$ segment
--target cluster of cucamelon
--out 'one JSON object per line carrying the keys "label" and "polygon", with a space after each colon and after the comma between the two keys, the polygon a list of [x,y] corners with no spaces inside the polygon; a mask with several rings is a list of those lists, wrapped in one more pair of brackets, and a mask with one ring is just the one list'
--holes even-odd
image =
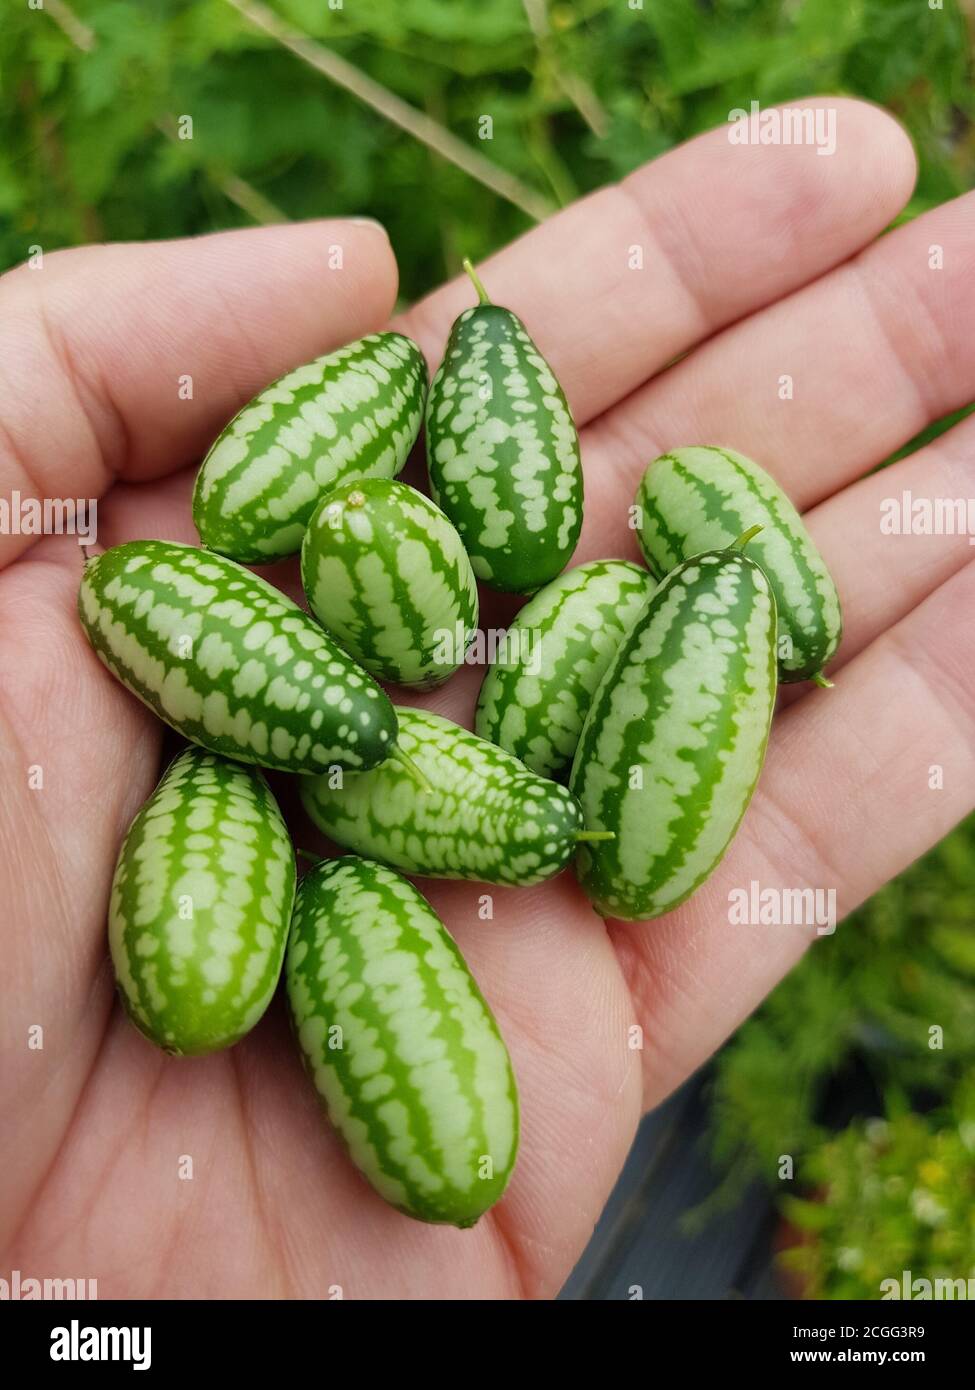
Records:
{"label": "cluster of cucamelon", "polygon": [[[405,874],[527,887],[557,875],[574,859],[579,885],[600,913],[632,921],[656,917],[683,902],[713,871],[736,831],[761,771],[778,681],[818,680],[840,641],[840,606],[827,570],[788,498],[754,462],[723,448],[679,448],[648,466],[632,512],[647,567],[613,558],[566,569],[581,530],[583,489],[578,438],[562,388],[518,317],[493,303],[467,262],[480,301],[456,320],[431,388],[420,348],[398,332],[377,333],[290,372],[265,389],[228,424],[201,464],[192,503],[202,548],[157,540],[130,541],[86,560],[78,613],[96,655],[129,690],[189,741],[138,814],[121,846],[110,896],[109,943],[123,1004],[148,1039],[175,1055],[206,1053],[235,1044],[265,1013],[282,971],[300,1053],[332,1121],[364,1176],[393,1206],[418,1219],[470,1227],[503,1193],[515,1162],[520,1118],[513,1069],[495,1020],[446,928]],[[393,702],[381,683],[419,692],[444,682],[459,667],[478,624],[478,582],[528,597],[482,685],[472,732],[432,713]],[[310,820],[347,854],[317,864],[297,883],[292,842],[261,768],[296,775]],[[298,554],[309,614],[247,568]],[[397,480],[424,421],[432,499]]]}

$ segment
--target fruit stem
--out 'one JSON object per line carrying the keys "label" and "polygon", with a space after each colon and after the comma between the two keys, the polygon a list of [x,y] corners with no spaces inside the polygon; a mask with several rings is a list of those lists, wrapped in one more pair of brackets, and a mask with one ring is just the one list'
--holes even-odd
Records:
{"label": "fruit stem", "polygon": [[491,301],[470,259],[465,257],[462,263],[465,271],[471,280],[478,295],[480,303],[483,305],[491,304]]}
{"label": "fruit stem", "polygon": [[433,791],[431,785],[415,761],[406,754],[400,747],[396,746],[389,755],[389,760],[398,763],[417,784],[425,794],[429,794]]}
{"label": "fruit stem", "polygon": [[729,547],[729,549],[741,552],[751,539],[757,534],[764,529],[761,524],[757,524],[740,535]]}
{"label": "fruit stem", "polygon": [[608,841],[616,839],[615,833],[610,831],[584,830],[575,833],[574,837],[577,843],[584,843]]}
{"label": "fruit stem", "polygon": [[819,672],[810,677],[812,682],[820,688],[829,689],[834,688],[834,682],[828,679],[823,672]]}
{"label": "fruit stem", "polygon": [[322,857],[302,848],[296,848],[296,855],[306,860],[311,864],[315,866],[325,862]]}

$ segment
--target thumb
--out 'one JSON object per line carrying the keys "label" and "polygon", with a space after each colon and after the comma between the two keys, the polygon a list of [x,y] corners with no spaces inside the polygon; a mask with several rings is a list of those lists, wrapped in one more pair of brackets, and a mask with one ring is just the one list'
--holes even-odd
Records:
{"label": "thumb", "polygon": [[[289,369],[384,325],[397,291],[397,270],[389,241],[380,225],[362,220],[332,220],[236,231],[172,242],[96,246],[51,253],[35,268],[23,265],[0,279],[0,497],[98,497],[117,476],[136,482],[170,473],[197,459],[226,421],[260,388]],[[1,535],[0,568],[31,543],[31,536]]]}

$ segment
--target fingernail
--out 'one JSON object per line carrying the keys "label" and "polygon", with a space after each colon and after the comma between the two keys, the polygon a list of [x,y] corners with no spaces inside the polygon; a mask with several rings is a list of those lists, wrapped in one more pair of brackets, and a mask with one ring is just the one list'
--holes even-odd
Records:
{"label": "fingernail", "polygon": [[349,219],[353,225],[362,226],[368,226],[379,230],[388,240],[388,232],[381,222],[375,219],[367,217],[354,217]]}

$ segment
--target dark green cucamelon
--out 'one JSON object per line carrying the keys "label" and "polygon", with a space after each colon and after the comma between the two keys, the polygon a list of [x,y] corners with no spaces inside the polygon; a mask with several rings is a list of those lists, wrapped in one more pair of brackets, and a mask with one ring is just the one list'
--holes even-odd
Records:
{"label": "dark green cucamelon", "polygon": [[690,555],[731,544],[746,529],[758,524],[764,529],[750,542],[748,553],[768,575],[778,606],[778,677],[783,683],[813,679],[824,685],[823,669],[836,651],[842,635],[841,611],[835,585],[798,512],[779,485],[752,460],[732,450],[708,446],[680,448],[663,455],[649,465],[638,490],[635,505],[641,546],[651,571],[660,578]]}
{"label": "dark green cucamelon", "polygon": [[403,483],[383,478],[348,483],[323,498],[309,522],[301,552],[302,583],[312,612],[352,656],[376,678],[412,688],[429,688],[447,679],[461,663],[478,619],[478,593],[470,563],[456,529],[430,499]]}
{"label": "dark green cucamelon", "polygon": [[193,518],[205,546],[245,564],[270,563],[299,550],[307,521],[322,495],[348,479],[395,476],[403,467],[419,432],[427,383],[426,361],[416,344],[399,333],[385,332],[368,336],[291,371],[264,389],[230,421],[209,451],[199,471],[193,497]]}
{"label": "dark green cucamelon", "polygon": [[515,1162],[519,1131],[518,1097],[510,1060],[496,1023],[461,954],[431,906],[409,882],[387,868],[360,858],[345,857],[319,865],[301,879],[287,954],[287,990],[298,1041],[312,1079],[355,1164],[381,1197],[417,1220],[470,1227],[502,1196]]}
{"label": "dark green cucamelon", "polygon": [[316,772],[328,767],[368,768],[395,754],[396,716],[388,697],[308,615],[272,585],[227,558],[184,544],[141,539],[117,546],[86,562],[79,594],[79,616],[97,656],[113,674],[157,715],[193,742],[226,757],[292,772]]}
{"label": "dark green cucamelon", "polygon": [[561,575],[524,605],[509,628],[497,660],[488,670],[481,688],[475,720],[475,732],[518,756],[529,768],[545,777],[561,777],[570,767],[584,719],[596,689],[613,656],[656,586],[656,581],[642,568],[624,560],[589,561]]}
{"label": "dark green cucamelon", "polygon": [[609,841],[580,845],[576,872],[586,893],[602,915],[632,920],[657,917],[682,903],[708,878],[729,845],[753,793],[763,762],[776,691],[776,617],[773,593],[761,568],[745,555],[733,548],[703,553],[684,562],[663,580],[608,667],[583,726],[568,785],[580,801],[587,826],[614,833]]}
{"label": "dark green cucamelon", "polygon": [[425,415],[429,475],[433,497],[460,532],[477,577],[497,589],[529,594],[561,573],[575,549],[582,522],[583,485],[578,436],[564,392],[519,318],[508,309],[491,303],[468,263],[464,262],[479,293],[480,304],[463,312],[453,325],[442,363],[432,382]]}
{"label": "dark green cucamelon", "polygon": [[269,1004],[280,974],[295,893],[295,864],[290,839],[275,801],[260,773],[194,747],[177,756],[131,825],[118,856],[110,897],[109,942],[120,993],[129,1016],[145,1036],[174,1055],[197,1055],[230,1046],[255,1026]]}
{"label": "dark green cucamelon", "polygon": [[340,846],[410,873],[431,877],[477,880],[495,884],[528,886],[549,879],[566,867],[578,840],[585,838],[578,804],[564,787],[535,775],[512,755],[443,718],[425,711],[397,706],[400,747],[427,780],[430,790],[424,792],[405,768],[388,763],[367,773],[329,774],[301,780],[301,799],[313,822]]}

